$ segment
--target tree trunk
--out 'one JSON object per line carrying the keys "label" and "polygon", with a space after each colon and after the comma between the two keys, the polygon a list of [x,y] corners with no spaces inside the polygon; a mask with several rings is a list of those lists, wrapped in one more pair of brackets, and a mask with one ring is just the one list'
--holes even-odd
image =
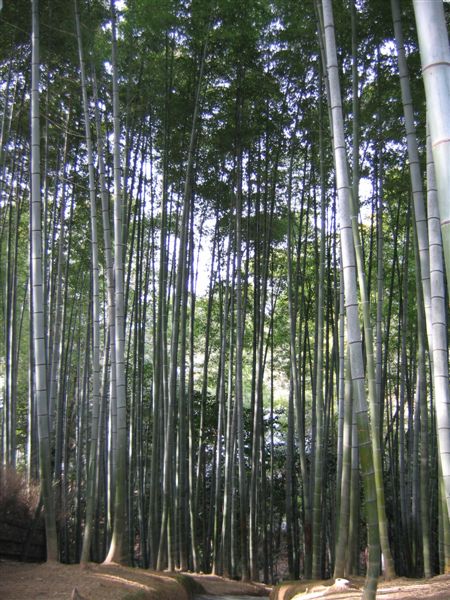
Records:
{"label": "tree trunk", "polygon": [[122,209],[121,177],[119,95],[118,84],[115,0],[111,0],[112,52],[111,64],[112,68],[113,92],[113,129],[114,141],[113,145],[114,163],[114,267],[115,289],[115,366],[117,410],[117,463],[115,477],[114,518],[111,543],[105,562],[129,563],[129,555],[127,528],[127,405],[124,357],[125,345],[124,296],[124,270],[123,263],[124,259],[123,236]]}
{"label": "tree trunk", "polygon": [[351,192],[349,182],[341,98],[332,7],[330,0],[323,0],[322,4],[323,26],[330,94],[329,98],[332,117],[333,140],[335,157],[337,189],[339,202],[340,230],[344,281],[344,289],[347,320],[347,336],[349,347],[351,372],[356,404],[361,464],[364,479],[369,553],[369,559],[364,596],[364,600],[375,600],[379,569],[379,552],[380,546],[376,486],[374,472],[372,443],[370,437],[368,411],[365,390],[363,351],[358,310],[356,271],[356,260],[351,221]]}
{"label": "tree trunk", "polygon": [[92,403],[91,428],[86,503],[86,518],[81,563],[89,561],[92,535],[94,512],[96,502],[95,485],[97,466],[100,395],[100,331],[99,274],[97,228],[96,219],[97,219],[93,153],[88,97],[86,83],[85,65],[81,32],[80,15],[77,0],[74,0],[74,6],[80,69],[81,84],[88,166],[91,230],[92,291]]}
{"label": "tree trunk", "polygon": [[[450,96],[449,92],[450,70],[450,51],[443,2],[423,2],[415,0],[413,2],[418,33],[423,75],[428,111],[432,150],[435,167],[437,191],[448,288],[450,292],[450,171],[448,167],[450,160]],[[438,429],[439,450],[446,493],[447,509],[450,516],[450,404],[447,397],[439,395],[436,390],[436,410]]]}
{"label": "tree trunk", "polygon": [[41,211],[40,162],[39,86],[39,23],[38,0],[32,0],[32,78],[31,101],[31,253],[31,269],[33,305],[32,319],[33,323],[33,365],[37,413],[41,490],[45,511],[45,518],[47,557],[47,561],[56,561],[58,555],[55,507],[52,486],[52,478],[50,458],[50,434],[48,404],[43,299],[42,268],[42,234]]}

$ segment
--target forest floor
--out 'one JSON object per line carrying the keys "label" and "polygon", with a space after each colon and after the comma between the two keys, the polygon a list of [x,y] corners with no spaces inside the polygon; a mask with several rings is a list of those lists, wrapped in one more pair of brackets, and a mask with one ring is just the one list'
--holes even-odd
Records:
{"label": "forest floor", "polygon": [[186,590],[186,586],[192,590],[201,593],[216,595],[254,595],[268,597],[271,588],[262,584],[244,583],[210,575],[191,575],[187,577],[177,573],[173,574],[120,566],[115,564],[107,565],[89,564],[88,568],[82,568],[78,565],[69,565],[58,563],[25,563],[0,560],[0,600],[190,600],[190,595]]}
{"label": "forest floor", "polygon": [[[340,589],[332,580],[324,581],[313,581],[287,582],[279,585],[275,588],[270,596],[271,600],[313,600],[320,598],[335,600],[356,600],[360,598],[364,583],[364,577],[354,578]],[[380,600],[450,600],[450,574],[427,579],[413,579],[401,577],[386,581],[380,578],[376,598]]]}
{"label": "forest floor", "polygon": [[[91,565],[83,570],[79,565],[65,565],[58,563],[33,564],[8,561],[0,561],[0,600],[189,600],[189,594],[181,583],[182,575],[159,573],[146,570],[129,568],[116,565]],[[450,600],[450,575],[443,575],[427,580],[417,580],[401,578],[390,581],[380,581],[377,599],[384,600]],[[363,579],[354,581],[355,588],[341,592],[331,593],[330,582],[304,582],[293,585],[287,585],[277,588],[276,600],[289,600],[295,596],[296,600],[311,600],[315,598],[330,598],[334,600],[348,600],[360,597],[360,592],[357,588],[363,585]],[[200,584],[204,593],[214,595],[248,595],[268,596],[270,588],[261,584],[247,584],[209,575],[190,575],[188,580],[195,581],[190,587]]]}

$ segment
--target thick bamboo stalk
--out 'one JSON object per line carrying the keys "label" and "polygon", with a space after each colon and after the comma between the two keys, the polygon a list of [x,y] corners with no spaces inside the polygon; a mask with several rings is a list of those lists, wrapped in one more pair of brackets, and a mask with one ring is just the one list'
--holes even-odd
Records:
{"label": "thick bamboo stalk", "polygon": [[126,509],[127,499],[126,468],[127,450],[127,405],[124,357],[125,345],[124,298],[124,284],[122,206],[121,175],[120,130],[120,115],[117,62],[117,51],[115,1],[111,0],[112,52],[113,119],[114,195],[114,267],[115,289],[115,362],[117,412],[117,451],[116,482],[114,498],[114,519],[111,543],[106,562],[128,563],[129,558],[128,554]]}
{"label": "thick bamboo stalk", "polygon": [[58,550],[54,501],[51,478],[50,447],[50,428],[49,423],[44,322],[42,256],[41,189],[40,156],[39,91],[39,23],[38,0],[32,0],[32,78],[31,101],[31,265],[32,281],[33,363],[32,367],[34,371],[39,449],[40,478],[45,511],[45,518],[47,553],[47,560],[52,561],[58,559]]}
{"label": "thick bamboo stalk", "polygon": [[[448,166],[450,162],[450,51],[444,11],[442,2],[413,1],[419,40],[423,78],[425,87],[432,151],[435,169],[439,210],[448,289],[450,290],[450,170]],[[450,403],[436,393],[436,415],[438,426],[439,451],[441,460],[448,512],[450,516]]]}
{"label": "thick bamboo stalk", "polygon": [[338,198],[345,302],[347,321],[347,336],[349,348],[351,373],[357,414],[360,455],[366,495],[366,511],[368,534],[369,558],[366,583],[363,596],[365,600],[375,600],[379,569],[379,554],[380,546],[377,505],[377,498],[367,401],[365,394],[365,382],[363,352],[357,293],[357,279],[356,260],[351,218],[351,190],[349,181],[341,96],[332,5],[330,0],[323,0],[322,5],[323,27],[326,55],[327,70],[329,81],[329,99],[332,118],[333,140]]}

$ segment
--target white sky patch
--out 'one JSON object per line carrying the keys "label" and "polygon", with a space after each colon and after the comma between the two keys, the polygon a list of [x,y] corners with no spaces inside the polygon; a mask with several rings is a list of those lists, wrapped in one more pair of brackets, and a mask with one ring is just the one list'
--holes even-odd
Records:
{"label": "white sky patch", "polygon": [[359,198],[360,214],[360,218],[363,223],[370,223],[372,214],[372,205],[368,200],[372,197],[373,193],[373,189],[372,182],[367,178],[361,178],[359,182]]}
{"label": "white sky patch", "polygon": [[364,202],[371,198],[373,194],[373,188],[371,180],[368,178],[361,178],[359,182],[359,192],[360,202]]}

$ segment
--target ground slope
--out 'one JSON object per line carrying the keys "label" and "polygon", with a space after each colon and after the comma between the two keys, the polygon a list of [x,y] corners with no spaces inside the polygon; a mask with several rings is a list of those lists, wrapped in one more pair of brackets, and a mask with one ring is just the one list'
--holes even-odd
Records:
{"label": "ground slope", "polygon": [[[268,596],[270,589],[262,584],[242,583],[210,575],[189,575],[191,585],[186,586],[183,576],[130,568],[113,565],[91,565],[86,569],[81,569],[79,565],[65,565],[57,563],[32,564],[0,561],[0,600],[71,600],[72,596],[78,600],[190,600],[190,595],[186,589],[201,586],[205,593],[216,595],[255,595]],[[450,575],[443,575],[427,580],[416,580],[401,578],[386,582],[381,581],[377,596],[378,600],[450,600]],[[328,598],[332,600],[348,600],[360,598],[361,592],[357,590],[363,585],[363,579],[352,581],[355,588],[341,592],[330,593],[331,582],[302,582],[280,586],[273,590],[271,597],[277,600],[311,600],[317,598]]]}

